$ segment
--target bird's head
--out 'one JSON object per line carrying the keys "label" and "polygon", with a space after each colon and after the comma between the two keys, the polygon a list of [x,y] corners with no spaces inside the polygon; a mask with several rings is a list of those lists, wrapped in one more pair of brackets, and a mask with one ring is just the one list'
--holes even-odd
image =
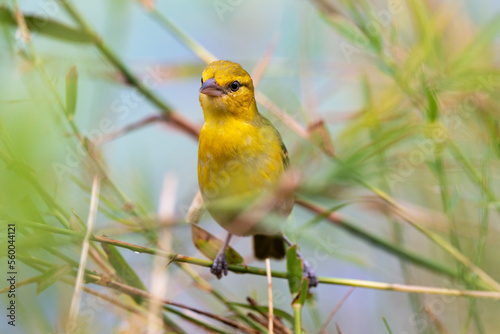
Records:
{"label": "bird's head", "polygon": [[255,102],[253,82],[250,76],[239,64],[228,61],[221,60],[213,62],[206,67],[202,74],[199,100],[204,112],[206,118],[208,117],[221,118],[229,116],[234,116],[240,118],[252,118],[257,111]]}

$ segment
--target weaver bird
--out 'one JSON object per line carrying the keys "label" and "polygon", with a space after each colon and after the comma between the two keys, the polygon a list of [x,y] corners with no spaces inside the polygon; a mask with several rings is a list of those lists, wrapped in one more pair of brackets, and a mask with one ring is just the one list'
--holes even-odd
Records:
{"label": "weaver bird", "polygon": [[[281,216],[280,224],[273,223],[261,216],[244,215],[244,211],[252,213],[259,198],[276,188],[289,163],[288,153],[276,128],[258,111],[254,95],[254,87],[251,77],[239,64],[228,61],[214,61],[206,67],[202,74],[199,100],[203,110],[205,122],[200,133],[198,159],[198,177],[201,194],[210,214],[228,233],[223,246],[214,260],[211,270],[219,279],[229,271],[225,254],[232,235],[243,236],[253,235],[254,252],[257,259],[265,259],[270,257],[280,259],[285,256],[284,242],[291,246],[291,242],[282,232],[283,224],[290,213],[294,203],[293,193],[273,197],[274,201],[268,209],[269,213]],[[317,278],[308,263],[303,258],[304,276],[308,277],[310,286],[317,286]]]}

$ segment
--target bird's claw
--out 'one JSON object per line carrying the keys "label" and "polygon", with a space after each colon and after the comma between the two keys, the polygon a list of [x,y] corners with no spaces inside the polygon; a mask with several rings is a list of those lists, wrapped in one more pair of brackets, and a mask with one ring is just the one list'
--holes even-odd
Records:
{"label": "bird's claw", "polygon": [[306,260],[303,260],[303,276],[309,279],[309,287],[316,287],[318,284],[318,279],[314,271],[310,265]]}
{"label": "bird's claw", "polygon": [[228,272],[228,265],[225,254],[224,253],[222,254],[218,254],[214,260],[211,269],[211,273],[215,275],[220,280],[222,276],[225,275],[227,276]]}

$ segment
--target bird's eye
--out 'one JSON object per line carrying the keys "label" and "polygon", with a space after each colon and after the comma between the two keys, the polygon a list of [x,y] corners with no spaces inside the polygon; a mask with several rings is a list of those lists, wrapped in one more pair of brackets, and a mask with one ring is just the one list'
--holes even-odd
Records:
{"label": "bird's eye", "polygon": [[203,77],[201,77],[201,83],[203,86]]}
{"label": "bird's eye", "polygon": [[234,92],[238,91],[241,85],[238,81],[235,81],[230,84],[230,89]]}

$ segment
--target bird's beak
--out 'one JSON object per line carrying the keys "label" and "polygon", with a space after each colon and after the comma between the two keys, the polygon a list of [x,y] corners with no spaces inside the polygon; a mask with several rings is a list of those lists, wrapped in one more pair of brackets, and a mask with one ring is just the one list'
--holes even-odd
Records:
{"label": "bird's beak", "polygon": [[211,96],[220,96],[223,94],[223,90],[215,80],[214,78],[210,78],[204,82],[199,90],[200,93]]}

